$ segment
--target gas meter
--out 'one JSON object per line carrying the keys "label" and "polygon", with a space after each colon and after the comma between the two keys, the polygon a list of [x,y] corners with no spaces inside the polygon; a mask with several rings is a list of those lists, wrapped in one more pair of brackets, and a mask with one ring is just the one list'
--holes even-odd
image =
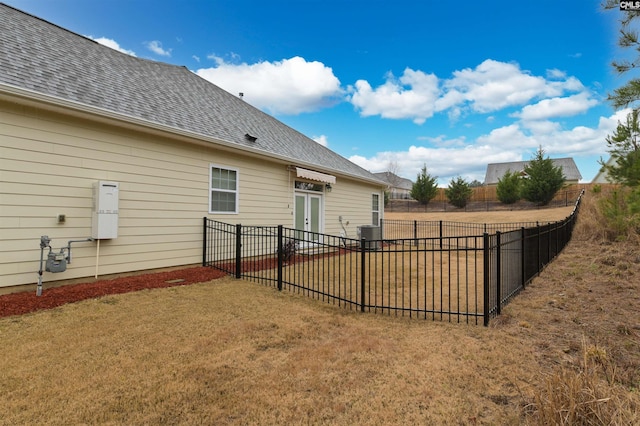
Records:
{"label": "gas meter", "polygon": [[57,252],[50,251],[48,254],[45,266],[45,270],[48,272],[56,273],[65,271],[67,266],[67,258],[63,252],[55,253]]}
{"label": "gas meter", "polygon": [[[47,272],[58,273],[66,271],[67,265],[71,263],[71,244],[75,242],[80,242],[93,241],[92,237],[81,240],[72,240],[68,241],[67,246],[61,248],[59,252],[54,252],[50,244],[51,240],[47,235],[42,235],[40,243],[41,252],[40,259],[40,268],[38,272],[38,281],[36,295],[41,297],[42,291],[42,285],[43,263],[45,264],[45,269]],[[50,248],[45,262],[44,258],[44,248]]]}

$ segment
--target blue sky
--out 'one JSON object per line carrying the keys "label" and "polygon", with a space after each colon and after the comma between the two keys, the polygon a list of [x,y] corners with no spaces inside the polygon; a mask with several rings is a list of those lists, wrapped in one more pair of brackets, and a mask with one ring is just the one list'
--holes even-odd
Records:
{"label": "blue sky", "polygon": [[487,163],[529,160],[540,146],[550,158],[573,157],[586,183],[599,171],[598,159],[608,157],[605,139],[626,112],[612,110],[605,97],[631,76],[616,76],[609,63],[623,54],[615,47],[621,10],[602,11],[599,0],[478,1],[334,0],[186,0],[182,1],[142,0],[4,0],[7,4],[137,57],[182,65],[235,95],[242,92],[246,101],[372,172],[391,170],[413,181],[424,164],[443,187],[454,177],[483,181]]}

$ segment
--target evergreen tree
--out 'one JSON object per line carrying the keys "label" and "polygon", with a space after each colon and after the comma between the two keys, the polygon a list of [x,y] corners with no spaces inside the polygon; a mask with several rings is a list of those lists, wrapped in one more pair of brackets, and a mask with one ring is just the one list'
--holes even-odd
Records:
{"label": "evergreen tree", "polygon": [[[615,133],[606,139],[613,162],[611,166],[605,166],[613,181],[632,187],[640,185],[640,150],[638,145],[637,138],[640,127],[638,120],[638,109],[640,109],[640,78],[632,78],[620,88],[614,90],[613,94],[608,94],[608,99],[615,109],[631,107],[632,111],[627,118],[626,123],[619,123]],[[627,11],[619,13],[620,0],[604,0],[603,7],[608,10],[617,10],[620,26],[618,44],[621,48],[631,52],[631,59],[613,61],[612,66],[617,73],[624,74],[630,71],[637,70],[640,65],[640,40],[637,31],[633,25],[640,16],[640,11]]]}
{"label": "evergreen tree", "polygon": [[[621,48],[633,50],[635,57],[630,60],[617,60],[612,62],[612,66],[617,73],[623,74],[635,69],[640,65],[640,42],[638,36],[638,32],[632,28],[632,22],[637,19],[640,15],[639,11],[628,11],[620,13],[619,8],[620,0],[604,0],[603,7],[610,10],[616,10],[620,19],[620,34],[618,40],[618,44]],[[614,90],[613,94],[608,94],[608,99],[616,110],[627,107],[638,108],[638,102],[640,99],[640,79],[633,78],[619,88]]]}
{"label": "evergreen tree", "polygon": [[421,171],[417,176],[416,181],[412,186],[410,193],[410,196],[422,204],[427,204],[436,196],[438,191],[437,184],[437,177],[434,177],[428,174],[426,165],[424,165]]}
{"label": "evergreen tree", "polygon": [[515,172],[508,170],[498,182],[496,191],[498,200],[504,204],[512,204],[521,199],[521,191],[520,184],[522,179],[520,174]]}
{"label": "evergreen tree", "polygon": [[607,165],[601,162],[602,166],[606,169],[612,181],[616,183],[620,183],[627,186],[636,186],[640,184],[640,147],[638,139],[640,132],[640,124],[638,120],[639,110],[633,110],[628,115],[625,123],[619,123],[612,135],[606,138],[609,152],[613,160],[612,164]]}
{"label": "evergreen tree", "polygon": [[553,198],[557,192],[564,184],[565,178],[561,168],[553,165],[553,161],[549,158],[545,158],[543,149],[540,147],[534,157],[524,169],[526,176],[522,179],[521,186],[521,194],[524,199],[542,205],[547,205]]}
{"label": "evergreen tree", "polygon": [[[640,106],[640,78],[632,78],[625,84],[608,95],[608,99],[615,109],[631,107],[633,111],[628,115],[625,123],[619,123],[612,136],[606,138],[613,164],[605,167],[613,181],[625,185],[621,188],[616,189],[608,199],[601,200],[601,210],[608,224],[615,230],[616,238],[624,238],[628,232],[640,233],[640,152],[638,145],[637,138],[640,127],[638,120],[638,110]],[[631,60],[613,61],[612,66],[620,75],[636,69],[640,66],[640,42],[637,31],[631,26],[640,16],[640,11],[627,11],[623,13],[617,12],[620,20],[620,34],[618,40],[618,46],[633,51]],[[603,4],[605,9],[619,9],[620,0],[606,0]]]}
{"label": "evergreen tree", "polygon": [[468,182],[460,177],[455,178],[450,181],[449,186],[445,190],[445,195],[448,199],[451,204],[455,206],[460,208],[464,208],[467,204],[473,192],[473,190]]}

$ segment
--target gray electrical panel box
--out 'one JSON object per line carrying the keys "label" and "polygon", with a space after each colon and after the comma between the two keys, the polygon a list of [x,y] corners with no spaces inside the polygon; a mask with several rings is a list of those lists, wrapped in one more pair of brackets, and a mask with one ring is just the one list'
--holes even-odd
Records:
{"label": "gray electrical panel box", "polygon": [[92,222],[92,239],[110,239],[117,238],[118,234],[118,215],[119,193],[119,185],[117,182],[105,181],[98,181],[93,184],[93,199]]}

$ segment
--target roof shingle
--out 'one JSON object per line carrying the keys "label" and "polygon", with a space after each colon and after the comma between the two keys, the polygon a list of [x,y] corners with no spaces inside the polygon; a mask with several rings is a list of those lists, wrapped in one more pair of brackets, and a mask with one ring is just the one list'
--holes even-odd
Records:
{"label": "roof shingle", "polygon": [[[139,119],[250,149],[267,155],[316,166],[319,170],[342,173],[365,180],[379,183],[379,179],[364,169],[224,90],[198,76],[184,67],[138,58],[122,53],[43,20],[0,3],[0,86],[8,85]],[[244,137],[247,133],[258,138],[253,142]]]}
{"label": "roof shingle", "polygon": [[[523,171],[525,167],[529,164],[529,161],[520,161],[516,162],[494,163],[488,164],[485,179],[485,185],[497,184],[507,171],[514,173]],[[582,177],[573,159],[571,158],[561,158],[559,159],[552,159],[553,165],[556,167],[561,167],[566,180],[573,181],[579,181]]]}

